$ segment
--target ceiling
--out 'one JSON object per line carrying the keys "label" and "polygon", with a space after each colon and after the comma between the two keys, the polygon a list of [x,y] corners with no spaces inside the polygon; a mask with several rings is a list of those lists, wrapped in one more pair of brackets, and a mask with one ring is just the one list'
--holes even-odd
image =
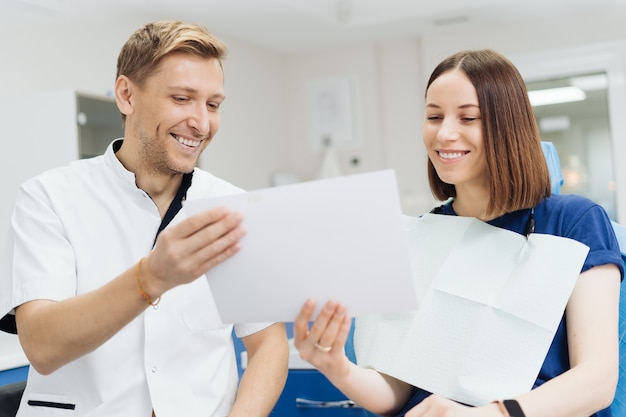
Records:
{"label": "ceiling", "polygon": [[203,24],[213,32],[288,53],[305,49],[322,48],[355,42],[414,36],[454,27],[463,28],[525,20],[564,19],[584,16],[601,11],[626,14],[626,2],[622,0],[444,0],[437,1],[414,0],[0,0],[0,22],[33,22],[85,20],[93,19],[114,21],[122,17],[154,20],[175,18]]}

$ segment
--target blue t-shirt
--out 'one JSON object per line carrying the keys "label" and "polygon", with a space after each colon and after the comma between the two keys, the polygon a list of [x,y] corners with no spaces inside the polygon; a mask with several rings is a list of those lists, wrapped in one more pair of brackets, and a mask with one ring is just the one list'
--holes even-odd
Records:
{"label": "blue t-shirt", "polygon": [[[590,249],[581,271],[582,272],[599,265],[614,264],[619,267],[622,280],[624,276],[624,267],[619,246],[610,220],[602,207],[587,198],[575,195],[553,195],[544,200],[534,208],[535,228],[534,232],[570,238],[587,245]],[[565,314],[560,323],[550,348],[535,382],[533,389],[570,369]],[[488,222],[491,225],[526,235],[531,209],[525,209],[506,214]],[[431,394],[419,388],[415,388],[411,398],[398,415],[401,416]],[[437,212],[444,215],[455,215],[452,204],[448,203],[438,208]],[[611,417],[609,408],[595,413],[592,417]]]}

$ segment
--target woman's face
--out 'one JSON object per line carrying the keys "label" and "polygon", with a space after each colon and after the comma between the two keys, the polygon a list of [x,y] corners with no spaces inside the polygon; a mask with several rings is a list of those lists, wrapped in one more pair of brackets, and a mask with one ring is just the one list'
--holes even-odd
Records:
{"label": "woman's face", "polygon": [[480,110],[476,91],[472,83],[462,70],[454,69],[440,75],[430,86],[427,91],[426,98],[425,120],[423,130],[423,140],[430,159],[442,181],[456,186],[457,194],[465,187],[488,187],[486,157],[485,153]]}

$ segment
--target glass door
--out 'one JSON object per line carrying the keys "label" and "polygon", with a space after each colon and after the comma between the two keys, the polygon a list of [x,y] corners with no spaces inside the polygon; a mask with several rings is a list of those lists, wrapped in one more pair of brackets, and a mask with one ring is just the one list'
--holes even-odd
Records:
{"label": "glass door", "polygon": [[564,182],[561,190],[562,194],[572,193],[585,196],[603,206],[613,221],[617,219],[616,190],[617,186],[614,155],[610,128],[608,98],[608,78],[605,72],[590,73],[531,82],[527,82],[530,97],[540,130],[542,140],[554,143],[559,155]]}
{"label": "glass door", "polygon": [[[565,183],[561,189],[561,193],[575,193],[586,196],[604,207],[612,220],[626,225],[626,164],[623,160],[626,156],[626,69],[626,41],[617,41],[552,50],[537,51],[512,58],[513,63],[517,66],[528,87],[540,130],[542,140],[553,142],[558,151]],[[555,93],[560,93],[560,100],[555,99]]]}

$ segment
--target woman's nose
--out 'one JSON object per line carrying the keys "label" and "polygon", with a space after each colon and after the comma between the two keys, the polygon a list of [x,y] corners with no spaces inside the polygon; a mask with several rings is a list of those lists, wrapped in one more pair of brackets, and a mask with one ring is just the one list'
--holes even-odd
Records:
{"label": "woman's nose", "polygon": [[437,133],[437,139],[441,141],[445,141],[458,140],[460,137],[460,135],[457,123],[453,120],[448,119],[444,119],[440,125],[439,129]]}

